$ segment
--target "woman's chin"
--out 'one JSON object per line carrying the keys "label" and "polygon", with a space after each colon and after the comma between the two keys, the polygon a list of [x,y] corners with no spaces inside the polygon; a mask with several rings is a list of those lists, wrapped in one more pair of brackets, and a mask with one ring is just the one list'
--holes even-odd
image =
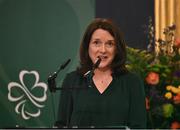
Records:
{"label": "woman's chin", "polygon": [[101,70],[106,70],[110,69],[110,67],[106,65],[99,65],[98,69]]}

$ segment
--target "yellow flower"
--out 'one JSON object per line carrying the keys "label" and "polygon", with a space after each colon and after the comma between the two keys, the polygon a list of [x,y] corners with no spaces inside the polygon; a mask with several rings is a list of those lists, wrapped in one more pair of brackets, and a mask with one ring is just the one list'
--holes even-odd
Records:
{"label": "yellow flower", "polygon": [[165,95],[165,96],[167,99],[171,99],[172,97],[172,93],[171,92],[167,92]]}
{"label": "yellow flower", "polygon": [[166,86],[166,88],[169,92],[170,91],[172,87],[175,87],[171,85],[167,85],[169,86]]}
{"label": "yellow flower", "polygon": [[180,86],[178,86],[178,88],[170,85],[166,87],[167,90],[173,92],[175,94],[176,94],[180,93]]}

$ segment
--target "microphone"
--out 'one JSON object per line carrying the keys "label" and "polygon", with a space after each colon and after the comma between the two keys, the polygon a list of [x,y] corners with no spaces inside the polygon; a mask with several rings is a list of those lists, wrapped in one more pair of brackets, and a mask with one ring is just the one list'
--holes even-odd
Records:
{"label": "microphone", "polygon": [[95,71],[96,67],[97,69],[101,61],[101,59],[99,56],[98,59],[95,63],[92,68],[92,70],[87,71],[84,75],[85,78],[87,78],[88,87],[91,87],[92,83],[92,78],[94,74],[94,69]]}
{"label": "microphone", "polygon": [[59,72],[62,70],[70,63],[71,59],[69,59],[62,64],[61,65],[58,70],[48,77],[48,85],[50,92],[55,92],[58,88],[56,86],[56,81],[55,80]]}
{"label": "microphone", "polygon": [[95,71],[96,67],[97,69],[101,61],[101,58],[99,56],[98,59],[95,63],[92,68],[92,70],[87,71],[84,75],[84,77],[87,77],[90,73],[94,74],[94,69]]}
{"label": "microphone", "polygon": [[99,56],[98,59],[93,66],[93,71],[97,68],[98,68],[99,65],[101,61],[101,58]]}
{"label": "microphone", "polygon": [[58,73],[62,70],[70,63],[71,59],[69,59],[61,65],[57,71],[58,72],[54,72],[52,76],[51,74],[48,78],[48,79],[55,78],[57,77]]}

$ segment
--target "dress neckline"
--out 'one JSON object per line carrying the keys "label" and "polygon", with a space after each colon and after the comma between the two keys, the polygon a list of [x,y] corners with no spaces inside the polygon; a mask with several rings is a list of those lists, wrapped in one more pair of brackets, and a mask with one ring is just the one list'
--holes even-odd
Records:
{"label": "dress neckline", "polygon": [[92,85],[93,85],[95,90],[96,90],[99,95],[104,95],[110,91],[112,87],[112,85],[114,81],[114,77],[112,77],[112,80],[103,92],[101,93],[98,89],[95,83],[94,84],[94,80],[92,80]]}

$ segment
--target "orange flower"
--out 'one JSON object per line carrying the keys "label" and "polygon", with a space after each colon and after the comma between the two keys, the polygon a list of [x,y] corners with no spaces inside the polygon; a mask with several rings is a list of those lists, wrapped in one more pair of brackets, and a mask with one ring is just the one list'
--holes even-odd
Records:
{"label": "orange flower", "polygon": [[176,121],[174,121],[171,125],[171,129],[179,129],[180,127],[180,123]]}
{"label": "orange flower", "polygon": [[146,80],[147,83],[151,85],[157,85],[159,82],[159,74],[154,72],[149,72],[145,80]]}
{"label": "orange flower", "polygon": [[174,45],[174,46],[179,48],[180,46],[180,38],[176,38]]}
{"label": "orange flower", "polygon": [[175,104],[180,104],[180,94],[179,92],[176,96],[175,95],[173,99]]}

